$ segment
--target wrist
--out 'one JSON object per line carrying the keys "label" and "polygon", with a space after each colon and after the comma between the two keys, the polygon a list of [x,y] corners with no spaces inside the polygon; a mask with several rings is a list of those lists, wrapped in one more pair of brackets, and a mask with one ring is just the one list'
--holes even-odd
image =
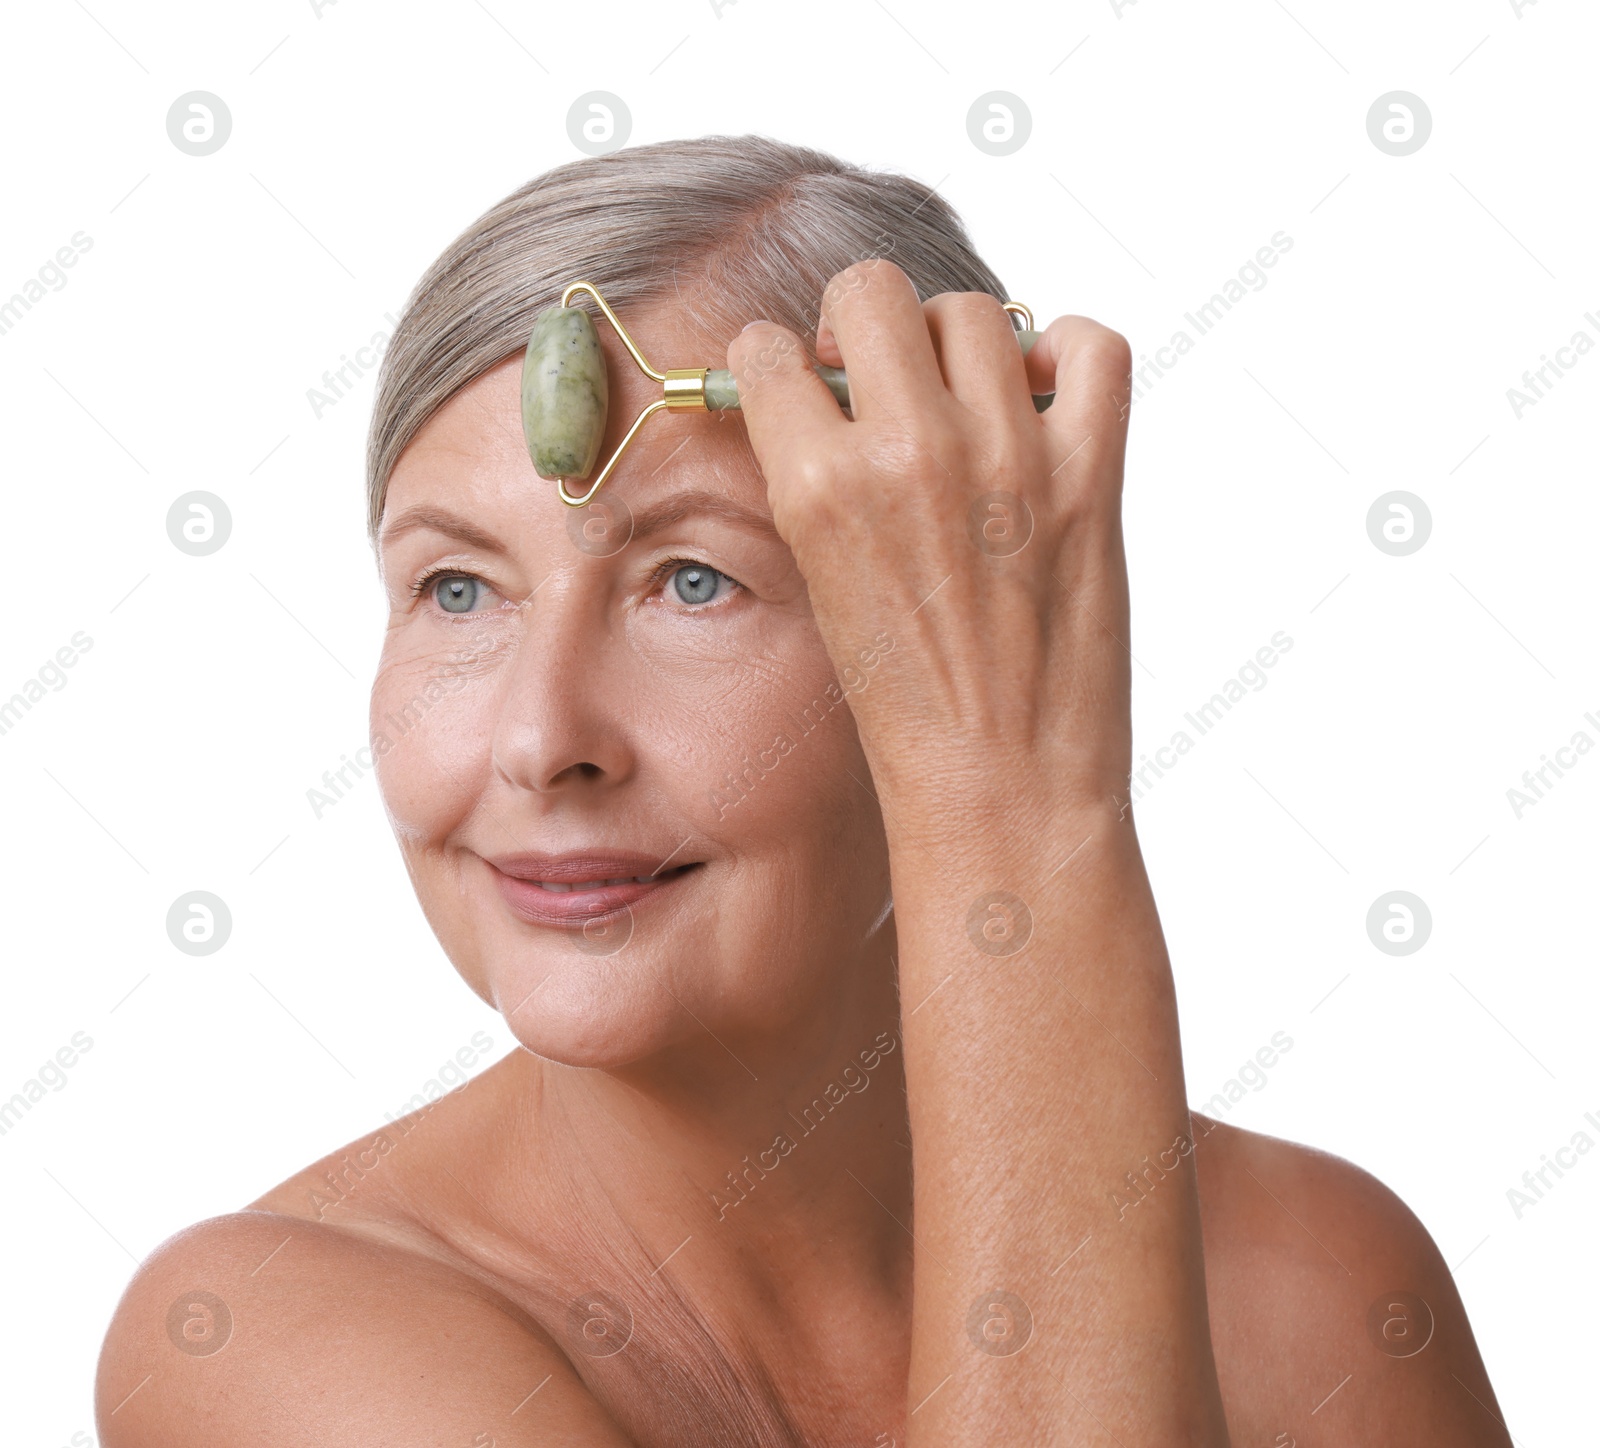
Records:
{"label": "wrist", "polygon": [[1114,830],[1131,836],[1133,827],[1125,773],[1053,770],[1037,765],[1019,766],[1000,759],[957,761],[948,757],[923,760],[895,770],[872,762],[872,773],[890,847],[922,848],[954,869],[962,861],[1021,861],[1073,837],[1075,843],[1087,833],[1109,837]]}
{"label": "wrist", "polygon": [[[1114,801],[1091,792],[1064,798],[1046,787],[1030,785],[1004,797],[949,792],[887,801],[883,810],[898,924],[903,944],[922,937],[927,930],[951,939],[983,929],[988,919],[1003,933],[1011,913],[1051,936],[1065,929],[1073,935],[1130,926],[1154,902],[1131,814]],[[976,936],[972,942],[981,953],[989,947]]]}

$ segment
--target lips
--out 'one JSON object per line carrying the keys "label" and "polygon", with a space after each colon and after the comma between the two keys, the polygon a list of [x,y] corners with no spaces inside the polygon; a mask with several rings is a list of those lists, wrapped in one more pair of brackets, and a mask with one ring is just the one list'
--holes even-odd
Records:
{"label": "lips", "polygon": [[531,923],[569,927],[631,910],[645,900],[672,893],[678,882],[698,868],[700,861],[662,868],[662,856],[634,852],[593,850],[564,855],[526,853],[489,859],[497,887],[514,913]]}

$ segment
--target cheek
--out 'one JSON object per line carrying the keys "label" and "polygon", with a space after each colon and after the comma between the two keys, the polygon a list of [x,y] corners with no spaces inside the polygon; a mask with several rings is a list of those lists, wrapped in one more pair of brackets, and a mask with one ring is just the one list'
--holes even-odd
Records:
{"label": "cheek", "polygon": [[868,664],[837,676],[811,620],[768,615],[735,634],[639,626],[601,646],[559,686],[554,678],[507,687],[506,669],[516,669],[515,636],[488,627],[476,641],[388,639],[371,694],[370,728],[383,800],[402,844],[438,845],[498,788],[493,761],[501,711],[528,689],[554,688],[560,702],[533,709],[541,725],[555,730],[572,763],[587,756],[626,776],[635,809],[675,814],[686,838],[710,839],[736,854],[817,850],[836,853],[877,822],[867,769],[848,702],[874,681]]}
{"label": "cheek", "polygon": [[671,708],[659,694],[657,745],[664,761],[677,761],[671,773],[684,783],[679,802],[691,826],[735,851],[755,849],[762,840],[796,850],[819,840],[819,832],[835,835],[870,797],[853,779],[867,780],[868,773],[849,706],[850,693],[835,682],[834,672],[820,641],[798,634],[763,652],[724,662],[685,703]]}
{"label": "cheek", "polygon": [[380,789],[395,828],[403,840],[436,841],[467,811],[479,794],[491,754],[494,701],[492,678],[477,667],[464,667],[457,656],[392,655],[387,648],[372,687],[369,721]]}

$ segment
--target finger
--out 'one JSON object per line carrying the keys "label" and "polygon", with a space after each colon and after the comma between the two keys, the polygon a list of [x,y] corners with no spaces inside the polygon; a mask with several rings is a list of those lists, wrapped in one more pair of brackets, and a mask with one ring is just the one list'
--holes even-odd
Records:
{"label": "finger", "polygon": [[814,350],[818,362],[824,365],[836,367],[844,367],[843,356],[839,349],[838,342],[825,316],[819,316]]}
{"label": "finger", "polygon": [[750,323],[727,347],[727,361],[738,388],[740,403],[753,449],[769,486],[769,504],[779,520],[772,489],[803,460],[825,461],[840,445],[840,432],[850,426],[833,395],[813,369],[804,347],[793,331],[766,320]]}
{"label": "finger", "polygon": [[922,305],[912,282],[895,263],[876,256],[853,264],[833,277],[824,291],[819,333],[826,327],[838,349],[849,379],[852,415],[858,422],[884,416],[899,421],[925,408],[931,398],[945,395],[946,389]]}
{"label": "finger", "polygon": [[1112,476],[1119,488],[1125,450],[1131,389],[1131,351],[1125,337],[1089,318],[1071,315],[1054,320],[1026,355],[1025,364],[1032,392],[1056,391],[1055,402],[1040,416],[1054,456],[1054,477]]}
{"label": "finger", "polygon": [[1032,402],[1025,361],[1013,322],[997,298],[982,292],[953,292],[936,295],[923,306],[947,389],[968,409],[1006,425],[1039,427],[1039,415]]}

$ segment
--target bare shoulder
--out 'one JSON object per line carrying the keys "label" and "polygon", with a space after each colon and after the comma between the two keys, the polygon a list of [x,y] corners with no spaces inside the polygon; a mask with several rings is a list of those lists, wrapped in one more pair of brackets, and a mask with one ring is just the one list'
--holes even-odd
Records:
{"label": "bare shoulder", "polygon": [[202,1221],[168,1238],[140,1265],[117,1307],[102,1346],[96,1382],[97,1427],[102,1448],[192,1448],[224,1442],[239,1448],[261,1448],[293,1441],[365,1445],[428,1441],[479,1447],[562,1444],[620,1448],[630,1441],[590,1394],[557,1344],[525,1314],[481,1282],[419,1251],[347,1228],[272,1211],[246,1210]]}
{"label": "bare shoulder", "polygon": [[1454,1448],[1500,1448],[1510,1442],[1452,1275],[1427,1229],[1398,1196],[1370,1173],[1331,1153],[1220,1123],[1195,1113],[1193,1122],[1212,1334],[1230,1427],[1240,1445],[1374,1445],[1392,1442],[1452,1444]]}

